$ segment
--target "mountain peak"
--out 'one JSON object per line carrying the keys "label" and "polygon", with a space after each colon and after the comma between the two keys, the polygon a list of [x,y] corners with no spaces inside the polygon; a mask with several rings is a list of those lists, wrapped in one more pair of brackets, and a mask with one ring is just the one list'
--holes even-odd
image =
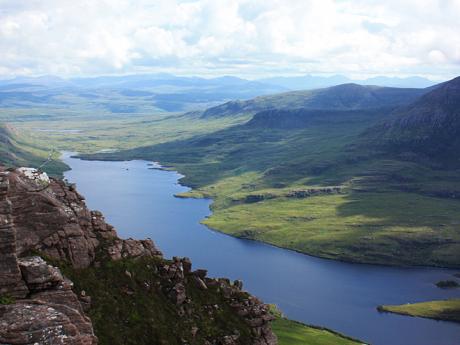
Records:
{"label": "mountain peak", "polygon": [[460,76],[441,84],[408,106],[401,108],[395,113],[393,118],[369,130],[367,135],[371,137],[376,145],[391,151],[402,152],[415,152],[450,165],[459,165],[460,161],[458,153],[460,149]]}

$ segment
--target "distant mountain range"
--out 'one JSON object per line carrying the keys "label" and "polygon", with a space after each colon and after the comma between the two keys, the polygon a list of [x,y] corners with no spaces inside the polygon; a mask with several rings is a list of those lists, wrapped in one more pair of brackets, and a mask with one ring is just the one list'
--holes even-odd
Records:
{"label": "distant mountain range", "polygon": [[37,105],[58,106],[83,106],[87,108],[92,105],[100,109],[103,105],[109,112],[122,113],[151,113],[156,111],[179,112],[190,110],[203,109],[233,99],[249,99],[257,96],[278,93],[286,91],[284,87],[232,77],[224,77],[208,79],[196,77],[181,77],[165,74],[147,75],[108,76],[88,78],[80,78],[64,79],[52,76],[32,77],[20,77],[9,80],[0,80],[0,105],[6,107],[15,106],[32,107]]}
{"label": "distant mountain range", "polygon": [[[420,88],[431,86],[435,83],[421,77],[401,78],[377,77],[365,80],[352,80],[344,76],[339,75],[328,77],[313,76],[291,77],[280,77],[255,80],[248,80],[230,76],[211,78],[176,76],[171,74],[161,73],[117,76],[105,76],[64,79],[56,76],[47,75],[38,77],[18,77],[6,80],[0,80],[0,105],[5,107],[14,106],[54,105],[61,106],[80,105],[105,104],[108,111],[117,113],[125,113],[148,112],[155,108],[166,112],[179,112],[205,109],[232,100],[249,100],[258,96],[272,95],[294,90],[308,90],[352,83],[363,85],[373,85],[389,87]],[[307,96],[307,94],[299,94],[300,97]],[[227,106],[235,106],[235,102]],[[128,105],[136,102],[135,106]]]}
{"label": "distant mountain range", "polygon": [[185,86],[208,85],[233,86],[238,85],[246,85],[250,83],[254,85],[270,85],[279,89],[292,90],[304,90],[320,88],[349,83],[354,83],[362,85],[371,85],[392,87],[415,88],[425,88],[436,84],[437,82],[422,77],[416,76],[402,78],[394,77],[378,76],[361,80],[349,78],[343,75],[323,76],[303,75],[305,76],[283,76],[248,80],[236,77],[226,76],[211,78],[175,76],[176,75],[165,73],[160,73],[156,74],[142,74],[115,76],[106,76],[90,77],[70,78],[66,79],[50,75],[35,77],[18,77],[11,79],[0,80],[0,85],[15,84],[25,84],[49,86],[65,85],[69,86],[92,87],[110,87],[123,88],[156,87],[160,85],[178,85]]}
{"label": "distant mountain range", "polygon": [[257,87],[262,90],[268,89],[272,92],[279,92],[287,89],[283,87],[258,81],[252,81],[230,76],[226,76],[214,78],[190,77],[175,76],[171,74],[161,73],[159,74],[144,74],[117,76],[104,76],[92,77],[72,78],[66,79],[55,76],[25,77],[17,77],[12,79],[0,80],[0,86],[24,86],[63,87],[72,87],[96,89],[104,88],[121,89],[150,89],[158,91],[162,88],[164,92],[177,88],[226,87],[240,87],[244,89],[254,89]]}
{"label": "distant mountain range", "polygon": [[278,77],[259,79],[260,82],[280,86],[292,90],[304,90],[320,88],[349,83],[354,83],[362,85],[370,85],[405,88],[424,88],[437,84],[435,82],[425,78],[415,76],[403,78],[379,76],[362,80],[352,79],[342,75],[337,75],[325,77],[320,76],[304,75],[306,76],[284,77]]}

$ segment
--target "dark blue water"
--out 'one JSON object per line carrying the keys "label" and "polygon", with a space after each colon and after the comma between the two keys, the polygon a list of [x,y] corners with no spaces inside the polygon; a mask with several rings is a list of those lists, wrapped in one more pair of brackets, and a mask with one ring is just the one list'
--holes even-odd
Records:
{"label": "dark blue water", "polygon": [[440,280],[452,279],[455,271],[424,268],[398,268],[351,264],[315,258],[260,243],[238,239],[210,230],[198,222],[209,214],[210,200],[183,199],[173,198],[174,194],[189,190],[176,182],[182,176],[173,172],[149,169],[146,161],[114,162],[84,161],[70,158],[66,153],[65,160],[73,169],[65,174],[69,181],[77,183],[78,190],[84,195],[90,208],[101,210],[108,221],[116,227],[120,237],[142,239],[150,236],[167,256],[190,256],[195,267],[208,268],[210,276],[224,276],[234,279],[243,279],[246,289],[266,302],[277,304],[289,318],[312,324],[324,326],[376,345],[460,345],[460,324],[433,320],[378,313],[375,307],[381,304],[398,304],[428,300],[460,297],[460,289],[444,290],[438,288],[433,284]]}

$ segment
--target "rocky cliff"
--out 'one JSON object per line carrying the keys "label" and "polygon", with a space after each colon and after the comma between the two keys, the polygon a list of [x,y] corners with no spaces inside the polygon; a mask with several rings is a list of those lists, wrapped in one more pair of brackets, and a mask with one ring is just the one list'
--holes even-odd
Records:
{"label": "rocky cliff", "polygon": [[119,239],[113,227],[107,224],[100,212],[88,210],[81,195],[73,187],[31,169],[0,169],[0,344],[216,344],[267,345],[276,344],[276,338],[271,330],[270,322],[273,318],[265,304],[242,290],[242,283],[238,281],[232,283],[227,279],[212,279],[207,277],[205,270],[192,271],[192,264],[188,258],[165,259],[151,240]]}

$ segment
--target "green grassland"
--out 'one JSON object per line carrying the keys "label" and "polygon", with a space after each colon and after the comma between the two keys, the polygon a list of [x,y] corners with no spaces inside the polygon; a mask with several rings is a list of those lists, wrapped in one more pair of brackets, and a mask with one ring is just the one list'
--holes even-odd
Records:
{"label": "green grassland", "polygon": [[[53,149],[83,152],[97,152],[107,150],[123,150],[136,147],[155,144],[187,138],[198,134],[209,133],[245,121],[248,117],[244,115],[223,119],[201,119],[197,116],[183,116],[179,111],[204,108],[223,101],[235,92],[247,92],[251,96],[256,90],[251,91],[250,84],[239,88],[231,87],[226,91],[216,92],[216,86],[196,85],[186,86],[174,85],[174,81],[142,84],[149,79],[141,79],[140,85],[131,85],[129,79],[99,80],[90,81],[74,81],[70,84],[49,86],[39,85],[20,85],[0,86],[0,123],[11,125],[19,130],[29,145],[49,151]],[[128,83],[125,89],[115,83]],[[95,82],[102,86],[91,86]]]}
{"label": "green grassland", "polygon": [[445,300],[433,301],[400,305],[385,305],[378,308],[379,311],[388,312],[411,316],[429,318],[440,320],[445,320],[449,321],[460,322],[460,299],[451,299],[449,300]]}
{"label": "green grassland", "polygon": [[47,151],[52,149],[74,151],[85,153],[94,152],[119,150],[183,139],[199,134],[208,133],[246,121],[248,116],[241,116],[233,118],[205,120],[195,117],[155,110],[144,109],[144,111],[136,113],[113,113],[98,109],[87,109],[83,107],[74,106],[69,109],[52,107],[44,108],[22,108],[10,109],[0,108],[0,123],[8,123],[16,128],[26,137],[28,142]]}
{"label": "green grassland", "polygon": [[271,309],[271,311],[276,318],[272,323],[272,328],[277,336],[279,345],[332,345],[330,344],[339,345],[352,345],[363,344],[363,343],[355,339],[350,338],[333,331],[320,327],[311,326],[298,322],[286,319],[274,304]]}
{"label": "green grassland", "polygon": [[53,176],[60,176],[65,169],[69,168],[59,160],[59,153],[47,150],[42,147],[32,144],[24,135],[20,134],[11,127],[2,125],[0,123],[0,163],[8,167],[13,166],[27,166],[38,167],[43,166],[43,169]]}
{"label": "green grassland", "polygon": [[353,345],[362,344],[362,343],[345,337],[331,331],[325,329],[308,326],[300,323],[283,318],[279,318],[272,322],[272,326],[273,330],[277,336],[279,345],[332,345],[330,344],[339,345]]}

